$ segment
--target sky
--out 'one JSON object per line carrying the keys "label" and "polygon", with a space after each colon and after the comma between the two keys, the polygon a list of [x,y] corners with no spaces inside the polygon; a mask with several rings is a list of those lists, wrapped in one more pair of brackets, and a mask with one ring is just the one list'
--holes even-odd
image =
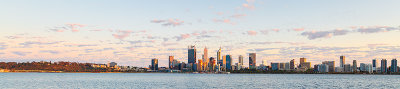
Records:
{"label": "sky", "polygon": [[372,59],[387,59],[400,58],[400,31],[400,23],[399,0],[334,0],[330,1],[310,0],[143,0],[33,0],[14,0],[0,2],[0,61],[10,62],[43,61],[62,61],[100,63],[117,62],[118,65],[148,67],[153,57],[159,59],[159,66],[168,66],[168,56],[173,56],[178,60],[187,63],[187,49],[189,45],[195,45],[197,49],[197,59],[200,59],[206,46],[210,57],[216,57],[217,50],[221,46],[223,55],[232,55],[234,63],[238,62],[238,56],[243,55],[246,59],[244,64],[248,67],[248,53],[257,53],[257,66],[264,60],[268,62],[288,62],[294,58],[298,64],[299,58],[304,57],[313,64],[319,64],[323,61],[335,61],[337,67],[339,63],[339,56],[344,55],[347,63],[351,64],[354,59],[361,63],[371,63]]}

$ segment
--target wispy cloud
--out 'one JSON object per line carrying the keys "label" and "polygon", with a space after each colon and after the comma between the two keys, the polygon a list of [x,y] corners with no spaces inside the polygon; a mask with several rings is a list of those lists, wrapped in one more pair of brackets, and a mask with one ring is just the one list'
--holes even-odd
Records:
{"label": "wispy cloud", "polygon": [[232,20],[228,19],[213,19],[214,22],[225,23],[234,25],[236,24],[230,21]]}
{"label": "wispy cloud", "polygon": [[357,31],[361,33],[371,33],[386,32],[395,30],[399,30],[400,29],[395,27],[381,26],[375,26],[373,27],[362,27],[358,28],[358,30]]}
{"label": "wispy cloud", "polygon": [[309,31],[301,33],[301,35],[306,36],[307,36],[307,38],[311,40],[319,38],[329,38],[333,36],[345,35],[351,31],[347,30],[335,29],[336,30],[324,31]]}
{"label": "wispy cloud", "polygon": [[22,45],[24,47],[31,47],[31,45],[49,45],[56,44],[64,42],[65,41],[60,41],[50,42],[46,42],[32,41],[25,41],[27,42],[19,43],[19,45]]}
{"label": "wispy cloud", "polygon": [[27,54],[31,54],[33,52],[25,52],[19,51],[16,51],[12,52],[13,54],[21,56],[26,56]]}
{"label": "wispy cloud", "polygon": [[55,54],[59,54],[61,52],[54,50],[41,50],[40,53],[48,53]]}
{"label": "wispy cloud", "polygon": [[160,23],[164,26],[177,26],[185,24],[183,23],[185,22],[179,19],[172,19],[160,20],[154,19],[156,20],[152,20],[149,22],[156,23]]}
{"label": "wispy cloud", "polygon": [[189,38],[192,36],[189,34],[182,34],[179,36],[175,36],[175,37],[177,40],[178,41]]}
{"label": "wispy cloud", "polygon": [[247,31],[247,34],[252,36],[257,35],[257,32],[252,30],[251,31]]}
{"label": "wispy cloud", "polygon": [[0,50],[8,49],[7,48],[7,46],[9,46],[4,43],[0,43]]}
{"label": "wispy cloud", "polygon": [[129,30],[121,30],[123,31],[119,30],[118,30],[116,34],[112,34],[112,35],[114,38],[122,40],[123,39],[129,36],[131,36],[129,35],[133,32]]}

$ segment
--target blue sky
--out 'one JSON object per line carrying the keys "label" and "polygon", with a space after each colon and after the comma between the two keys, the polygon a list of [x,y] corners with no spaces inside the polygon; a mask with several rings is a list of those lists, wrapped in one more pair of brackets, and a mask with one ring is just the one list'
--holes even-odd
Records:
{"label": "blue sky", "polygon": [[250,52],[257,52],[257,65],[263,60],[270,62],[287,62],[291,59],[298,59],[305,56],[314,64],[329,60],[339,61],[339,55],[347,56],[349,63],[353,60],[368,63],[375,58],[398,58],[400,46],[398,41],[399,35],[400,18],[399,5],[400,1],[394,0],[377,1],[373,0],[343,0],[327,1],[305,0],[300,1],[264,0],[191,0],[187,1],[177,0],[155,0],[137,1],[119,0],[115,1],[105,0],[42,0],[36,1],[21,0],[17,1],[5,1],[0,4],[0,30],[0,61],[70,61],[103,63],[115,61],[122,65],[147,66],[152,58],[159,58],[161,66],[166,66],[168,55],[174,55],[178,60],[187,62],[186,46],[196,44],[199,50],[198,57],[201,57],[202,50],[206,45],[209,49],[209,55],[215,57],[217,49],[222,46],[224,55],[231,54],[236,62],[238,54],[247,57]]}

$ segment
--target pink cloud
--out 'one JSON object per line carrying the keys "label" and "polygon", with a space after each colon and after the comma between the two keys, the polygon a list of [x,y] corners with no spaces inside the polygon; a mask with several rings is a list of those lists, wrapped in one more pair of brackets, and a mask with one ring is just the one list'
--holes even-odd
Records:
{"label": "pink cloud", "polygon": [[177,42],[178,41],[189,38],[192,36],[189,34],[182,34],[179,36],[174,37],[177,38]]}
{"label": "pink cloud", "polygon": [[279,29],[272,29],[273,31],[278,32],[281,30]]}
{"label": "pink cloud", "polygon": [[247,31],[248,36],[249,35],[253,35],[251,36],[257,35],[257,32],[255,31]]}
{"label": "pink cloud", "polygon": [[250,10],[254,10],[255,9],[254,5],[249,4],[245,3],[246,4],[242,4],[243,7],[249,9]]}
{"label": "pink cloud", "polygon": [[247,15],[245,14],[234,14],[236,15],[232,15],[231,17],[236,18],[241,18]]}
{"label": "pink cloud", "polygon": [[153,23],[162,23],[163,26],[178,26],[183,24],[185,22],[179,19],[174,19],[160,20],[155,19],[155,20],[150,21]]}
{"label": "pink cloud", "polygon": [[115,37],[114,38],[118,39],[122,39],[121,40],[129,36],[132,32],[133,31],[126,30],[124,31],[118,31],[118,34],[113,34],[111,35]]}
{"label": "pink cloud", "polygon": [[233,22],[232,23],[230,19],[222,19],[224,20],[217,19],[213,19],[214,22],[218,22],[230,24],[235,25]]}
{"label": "pink cloud", "polygon": [[295,31],[304,31],[304,28],[294,28],[296,29],[292,29]]}
{"label": "pink cloud", "polygon": [[82,24],[78,24],[72,23],[74,24],[66,24],[68,28],[69,27],[70,28],[72,32],[77,32],[80,30],[77,28],[81,28],[87,26]]}

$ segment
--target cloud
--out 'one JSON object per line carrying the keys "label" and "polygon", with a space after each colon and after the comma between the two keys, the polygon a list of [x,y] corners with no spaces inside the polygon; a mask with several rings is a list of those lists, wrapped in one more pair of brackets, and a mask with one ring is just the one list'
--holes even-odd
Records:
{"label": "cloud", "polygon": [[164,42],[163,41],[162,45],[165,46],[178,45],[180,43],[173,42],[175,43],[168,42],[170,43]]}
{"label": "cloud", "polygon": [[243,5],[242,3],[242,7],[243,7],[250,10],[254,10],[255,8],[253,4],[244,3]]}
{"label": "cloud", "polygon": [[21,45],[25,47],[30,47],[32,45],[49,45],[56,44],[64,42],[62,41],[48,42],[44,42],[30,41],[26,41],[28,42],[20,43],[18,44]]}
{"label": "cloud", "polygon": [[384,45],[389,45],[387,44],[368,44],[366,45],[370,48],[376,48],[377,46]]}
{"label": "cloud", "polygon": [[0,43],[0,50],[8,49],[7,48],[7,46],[9,46],[4,43]]}
{"label": "cloud", "polygon": [[247,15],[245,14],[234,14],[236,15],[232,15],[231,17],[236,18],[241,18]]}
{"label": "cloud", "polygon": [[48,29],[51,31],[58,32],[63,32],[69,28],[66,27],[56,27]]}
{"label": "cloud", "polygon": [[68,44],[63,46],[72,47],[86,47],[95,46],[99,46],[95,44]]}
{"label": "cloud", "polygon": [[296,29],[292,29],[295,31],[304,31],[304,28],[294,28]]}
{"label": "cloud", "polygon": [[272,31],[279,32],[281,30],[279,29],[272,29]]}
{"label": "cloud", "polygon": [[189,38],[192,36],[189,34],[182,34],[179,36],[175,36],[176,39],[177,37],[177,41],[178,41]]}
{"label": "cloud", "polygon": [[86,26],[86,25],[74,23],[70,23],[65,25],[73,32],[77,32],[80,30],[77,28],[81,28]]}
{"label": "cloud", "polygon": [[174,19],[160,20],[154,19],[156,20],[152,20],[149,22],[156,23],[160,23],[164,26],[177,26],[185,24],[184,23],[184,21],[178,19]]}
{"label": "cloud", "polygon": [[114,48],[104,48],[102,49],[85,49],[85,53],[99,52],[111,50],[114,50]]}
{"label": "cloud", "polygon": [[39,52],[44,53],[48,53],[55,54],[59,54],[60,52],[59,51],[51,50],[42,50]]}
{"label": "cloud", "polygon": [[228,19],[213,19],[214,22],[217,22],[230,24],[234,25],[236,24],[230,21],[232,20]]}
{"label": "cloud", "polygon": [[257,32],[255,31],[247,31],[247,34],[252,36],[257,35]]}
{"label": "cloud", "polygon": [[267,35],[269,32],[269,30],[260,30],[261,33],[265,35]]}
{"label": "cloud", "polygon": [[297,45],[303,44],[305,43],[297,42],[285,42],[277,41],[275,42],[249,42],[249,44],[263,45],[270,44],[284,44]]}
{"label": "cloud", "polygon": [[12,52],[13,54],[21,56],[27,56],[25,55],[29,54],[33,52],[25,52],[19,51],[16,51]]}
{"label": "cloud", "polygon": [[153,43],[155,41],[150,40],[152,41],[146,41],[138,40],[136,41],[126,41],[130,43],[131,44],[135,44],[144,43],[148,42],[146,43]]}
{"label": "cloud", "polygon": [[117,30],[117,34],[112,34],[112,35],[114,38],[122,40],[123,39],[129,36],[131,36],[129,35],[133,32],[129,30],[122,30],[124,31],[119,30],[118,32]]}
{"label": "cloud", "polygon": [[357,29],[358,32],[363,33],[371,33],[386,32],[395,30],[399,30],[400,29],[395,27],[381,26],[376,26],[372,27],[361,27]]}
{"label": "cloud", "polygon": [[301,35],[306,36],[307,36],[307,38],[311,40],[319,38],[329,38],[333,36],[345,35],[351,31],[346,30],[336,29],[335,30],[325,31],[309,31],[301,33]]}

